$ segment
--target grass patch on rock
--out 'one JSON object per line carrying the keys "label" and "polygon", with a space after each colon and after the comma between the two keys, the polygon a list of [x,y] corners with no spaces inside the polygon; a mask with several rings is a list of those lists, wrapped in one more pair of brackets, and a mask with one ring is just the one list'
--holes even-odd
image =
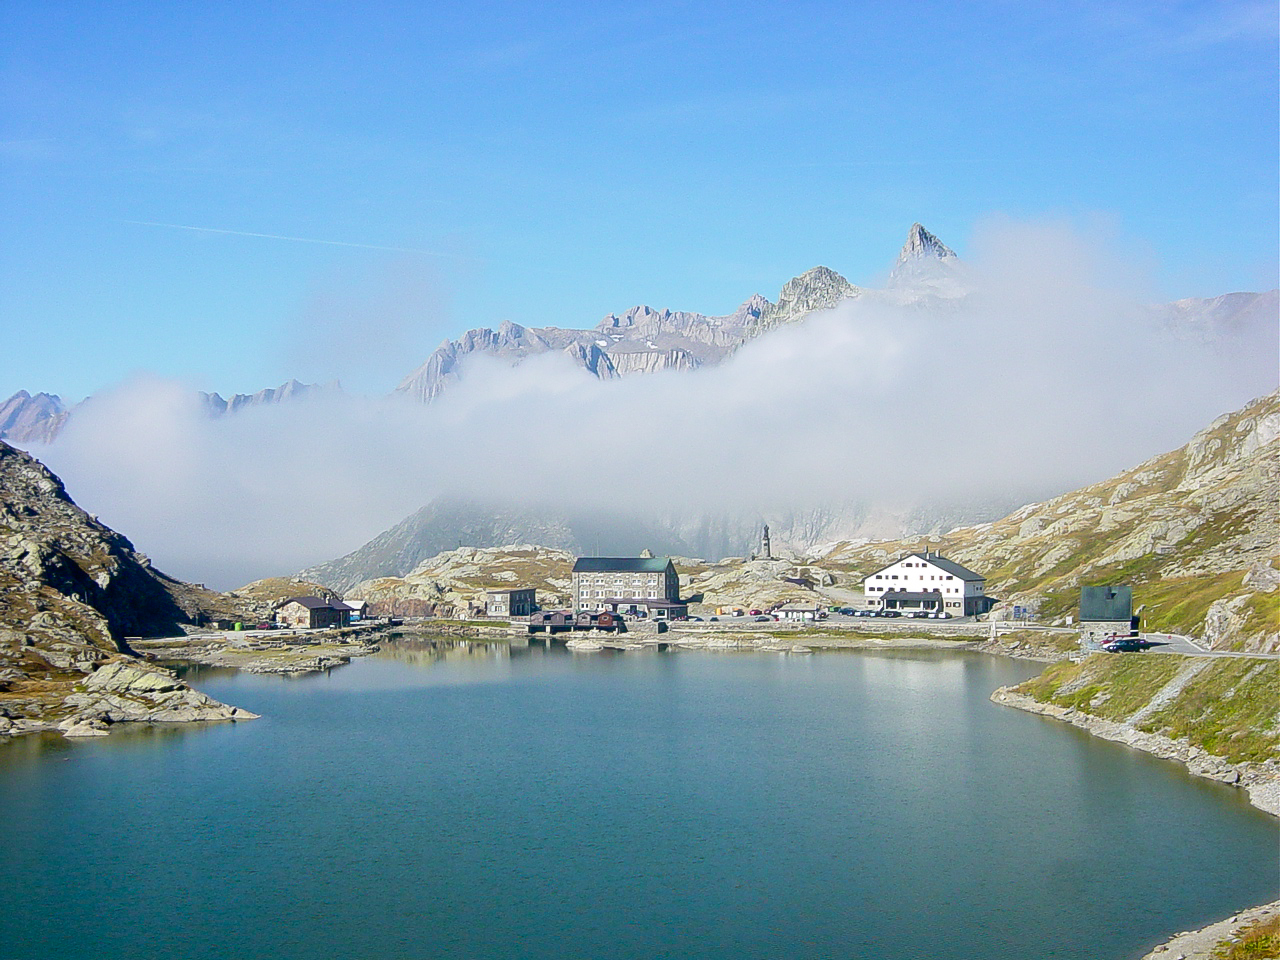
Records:
{"label": "grass patch on rock", "polygon": [[1236,942],[1227,941],[1218,945],[1211,955],[1212,960],[1263,960],[1280,957],[1280,915],[1260,920],[1236,933]]}
{"label": "grass patch on rock", "polygon": [[[1141,722],[1140,729],[1177,739],[1186,738],[1191,744],[1232,762],[1259,761],[1280,756],[1280,662],[1250,658],[1214,658],[1173,698]],[[1098,653],[1078,663],[1063,662],[1050,666],[1041,674],[1015,688],[1018,693],[1105,719],[1123,722],[1151,702],[1157,693],[1192,659],[1177,655]]]}
{"label": "grass patch on rock", "polygon": [[1209,752],[1235,762],[1248,761],[1260,762],[1280,754],[1280,661],[1245,658],[1220,658],[1190,681],[1177,698],[1147,718],[1140,728],[1175,738],[1185,737]]}
{"label": "grass patch on rock", "polygon": [[1122,721],[1146,705],[1183,665],[1183,658],[1163,655],[1098,653],[1078,663],[1064,662],[1051,666],[1039,676],[1025,682],[1015,689],[1019,692],[1039,700],[1073,708],[1105,719]]}

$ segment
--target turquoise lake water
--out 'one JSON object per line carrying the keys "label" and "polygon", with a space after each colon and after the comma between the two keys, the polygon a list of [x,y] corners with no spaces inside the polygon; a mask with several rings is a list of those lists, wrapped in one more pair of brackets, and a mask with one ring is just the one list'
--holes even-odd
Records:
{"label": "turquoise lake water", "polygon": [[264,715],[249,723],[138,729],[84,742],[28,737],[0,748],[0,958],[676,958],[1135,958],[1160,939],[1278,895],[1280,828],[1233,789],[1187,776],[1177,766],[988,701],[991,690],[1039,672],[1040,667],[970,653],[824,654],[596,653],[407,642],[324,675],[295,680],[195,670],[191,682],[213,696]]}

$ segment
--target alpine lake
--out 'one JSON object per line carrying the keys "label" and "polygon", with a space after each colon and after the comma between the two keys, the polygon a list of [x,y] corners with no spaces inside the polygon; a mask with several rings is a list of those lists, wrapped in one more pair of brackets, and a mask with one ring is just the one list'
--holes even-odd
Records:
{"label": "alpine lake", "polygon": [[405,635],[339,670],[292,679],[192,668],[186,678],[205,693],[263,716],[249,723],[137,727],[85,742],[35,735],[0,746],[0,884],[8,891],[0,918],[0,960],[95,958],[836,958],[993,960],[1135,958],[1168,936],[1278,896],[1280,827],[1233,788],[1193,778],[1176,765],[988,700],[993,689],[1037,674],[1043,666],[967,652],[824,652],[812,655],[675,651],[569,653],[563,646],[490,644]]}

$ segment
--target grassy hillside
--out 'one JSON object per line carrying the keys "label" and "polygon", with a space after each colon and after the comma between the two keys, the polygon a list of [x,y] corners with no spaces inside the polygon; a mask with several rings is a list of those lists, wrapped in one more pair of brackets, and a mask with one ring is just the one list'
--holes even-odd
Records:
{"label": "grassy hillside", "polygon": [[1096,654],[1078,663],[1063,662],[1050,666],[1042,674],[1014,688],[1019,693],[1116,722],[1130,722],[1137,729],[1178,739],[1185,738],[1194,745],[1233,762],[1280,759],[1280,661],[1249,658],[1191,658],[1172,655],[1124,655]]}

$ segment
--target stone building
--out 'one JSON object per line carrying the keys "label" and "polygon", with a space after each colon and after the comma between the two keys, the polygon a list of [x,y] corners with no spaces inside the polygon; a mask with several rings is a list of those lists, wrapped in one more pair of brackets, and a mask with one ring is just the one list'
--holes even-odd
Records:
{"label": "stone building", "polygon": [[282,602],[276,609],[276,619],[282,626],[294,628],[307,628],[344,627],[350,624],[351,609],[339,601],[331,602],[314,596],[290,598]]}
{"label": "stone building", "polygon": [[644,557],[622,558],[584,557],[577,560],[572,571],[571,595],[575,611],[603,611],[620,601],[639,600],[664,600],[679,603],[679,578],[673,563],[669,557]]}
{"label": "stone building", "polygon": [[986,613],[995,601],[985,595],[985,577],[935,553],[913,553],[882,568],[864,578],[863,587],[866,606],[872,609],[937,612],[957,617]]}
{"label": "stone building", "polygon": [[1115,636],[1126,637],[1137,634],[1138,618],[1132,615],[1132,588],[1126,585],[1082,586],[1079,613],[1079,625],[1082,640],[1098,643]]}
{"label": "stone building", "polygon": [[487,591],[486,596],[485,612],[488,616],[499,617],[527,617],[536,611],[536,588],[517,588],[492,590]]}

